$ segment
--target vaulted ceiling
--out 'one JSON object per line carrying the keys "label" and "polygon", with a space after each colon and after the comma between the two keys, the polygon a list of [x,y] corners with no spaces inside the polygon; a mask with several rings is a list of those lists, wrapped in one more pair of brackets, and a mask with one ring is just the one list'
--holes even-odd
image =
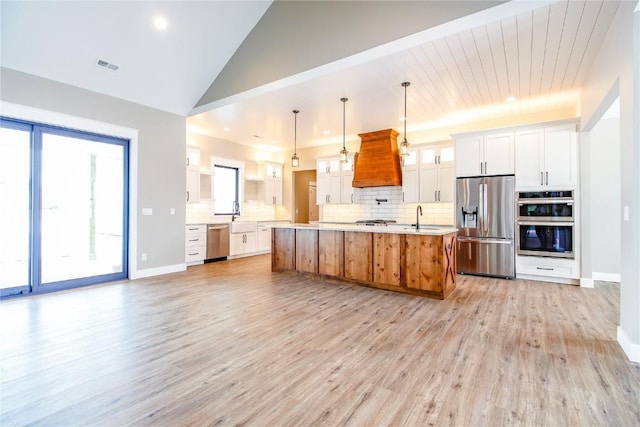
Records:
{"label": "vaulted ceiling", "polygon": [[[593,0],[585,1],[522,1],[493,5],[488,2],[476,12],[456,18],[455,8],[463,9],[463,3],[450,2],[452,13],[439,12],[448,21],[368,48],[303,70],[292,67],[291,72],[273,80],[234,90],[218,98],[206,99],[206,93],[228,87],[231,79],[249,74],[268,75],[264,63],[251,67],[252,55],[245,54],[245,63],[235,61],[253,38],[262,38],[267,54],[271,48],[280,65],[288,57],[321,57],[322,40],[307,41],[313,49],[289,50],[269,40],[266,18],[271,1],[198,2],[23,2],[3,1],[0,5],[2,28],[1,65],[189,117],[187,129],[219,138],[272,150],[291,150],[293,143],[293,108],[298,109],[298,147],[335,143],[342,140],[342,97],[350,98],[346,105],[347,139],[357,139],[357,133],[389,128],[401,130],[404,104],[402,81],[412,82],[407,89],[407,127],[410,132],[467,122],[531,115],[543,110],[578,110],[581,86],[620,2]],[[286,16],[277,21],[280,27],[295,20],[297,32],[291,32],[303,45],[310,32],[300,31],[305,17]],[[156,30],[151,23],[156,14],[166,16],[169,25],[165,31]],[[117,72],[95,65],[99,58],[119,66]],[[340,31],[328,23],[325,37]],[[365,37],[361,27],[353,26]]]}

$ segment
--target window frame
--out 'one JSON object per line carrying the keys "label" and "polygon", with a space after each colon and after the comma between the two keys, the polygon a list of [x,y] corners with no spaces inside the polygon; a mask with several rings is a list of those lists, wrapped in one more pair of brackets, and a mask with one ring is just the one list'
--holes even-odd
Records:
{"label": "window frame", "polygon": [[[217,157],[211,156],[211,169],[212,183],[211,181],[212,191],[211,195],[213,202],[213,212],[214,216],[230,216],[234,213],[231,210],[232,206],[226,206],[219,212],[217,212],[216,205],[216,199],[215,188],[216,176],[215,172],[217,167],[232,169],[236,169],[236,177],[237,181],[236,186],[236,199],[239,205],[239,212],[241,213],[243,208],[244,192],[245,162],[231,159]],[[230,209],[227,213],[226,209]]]}

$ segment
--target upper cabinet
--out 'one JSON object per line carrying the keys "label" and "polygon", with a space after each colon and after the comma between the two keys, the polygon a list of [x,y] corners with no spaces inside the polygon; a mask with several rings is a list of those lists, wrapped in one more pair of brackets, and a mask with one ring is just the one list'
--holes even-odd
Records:
{"label": "upper cabinet", "polygon": [[419,150],[415,148],[410,148],[408,155],[402,159],[402,192],[403,202],[408,203],[416,203],[420,201],[420,185],[418,157],[419,157]]}
{"label": "upper cabinet", "polygon": [[272,205],[282,205],[282,180],[283,164],[265,163],[265,176],[264,180],[265,186],[265,204]]}
{"label": "upper cabinet", "polygon": [[341,177],[341,163],[338,157],[333,157],[329,158],[317,159],[317,169],[316,173],[317,191],[317,205],[333,204],[337,204],[341,203],[341,190],[342,186]]}
{"label": "upper cabinet", "polygon": [[186,202],[192,203],[200,201],[200,150],[193,147],[187,147],[186,156]]}
{"label": "upper cabinet", "polygon": [[577,136],[575,123],[550,127],[517,131],[515,143],[516,163],[516,188],[525,190],[544,189],[553,190],[574,188],[577,180]]}
{"label": "upper cabinet", "polygon": [[461,137],[456,139],[455,146],[456,157],[455,160],[455,176],[462,177],[488,175],[501,175],[514,174],[515,170],[514,163],[514,132],[505,132],[500,133]]}
{"label": "upper cabinet", "polygon": [[455,155],[454,157],[455,150],[452,145],[425,147],[420,150],[420,202],[453,202],[455,198]]}
{"label": "upper cabinet", "polygon": [[346,204],[354,203],[354,192],[352,184],[354,173],[354,167],[353,156],[349,155],[347,163],[341,163],[341,167],[340,178],[341,182],[340,201],[341,203]]}

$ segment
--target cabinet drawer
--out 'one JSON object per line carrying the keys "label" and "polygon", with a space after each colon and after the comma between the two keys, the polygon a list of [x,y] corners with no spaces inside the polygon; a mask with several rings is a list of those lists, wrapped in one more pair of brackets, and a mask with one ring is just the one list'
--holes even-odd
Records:
{"label": "cabinet drawer", "polygon": [[186,234],[193,234],[202,233],[206,234],[207,230],[207,225],[205,224],[194,224],[190,225],[187,225],[185,229]]}
{"label": "cabinet drawer", "polygon": [[570,278],[575,279],[579,277],[578,265],[576,260],[568,260],[544,258],[517,256],[517,261],[516,270],[517,274],[562,278]]}
{"label": "cabinet drawer", "polygon": [[186,244],[186,248],[190,248],[202,246],[206,246],[206,234],[187,233],[186,236]]}
{"label": "cabinet drawer", "polygon": [[206,246],[199,246],[197,247],[190,247],[186,248],[185,253],[185,262],[197,261],[201,261],[205,259],[206,253]]}

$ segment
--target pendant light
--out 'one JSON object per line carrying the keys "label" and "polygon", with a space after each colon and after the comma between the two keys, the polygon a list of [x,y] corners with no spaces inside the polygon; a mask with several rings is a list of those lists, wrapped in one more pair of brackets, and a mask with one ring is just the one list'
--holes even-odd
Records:
{"label": "pendant light", "polygon": [[340,162],[345,163],[349,162],[348,161],[348,152],[345,147],[345,113],[346,103],[348,100],[348,98],[342,98],[340,99],[343,104],[343,146],[341,151],[340,152]]}
{"label": "pendant light", "polygon": [[404,88],[404,133],[403,140],[400,145],[400,156],[404,158],[408,156],[409,152],[408,150],[410,145],[407,140],[406,135],[407,113],[406,114],[407,106],[407,88],[410,84],[410,82],[403,82],[402,85]]}
{"label": "pendant light", "polygon": [[291,165],[294,169],[295,168],[299,166],[299,158],[297,155],[297,115],[299,112],[299,110],[293,110],[294,116],[294,151],[293,155],[291,159]]}

